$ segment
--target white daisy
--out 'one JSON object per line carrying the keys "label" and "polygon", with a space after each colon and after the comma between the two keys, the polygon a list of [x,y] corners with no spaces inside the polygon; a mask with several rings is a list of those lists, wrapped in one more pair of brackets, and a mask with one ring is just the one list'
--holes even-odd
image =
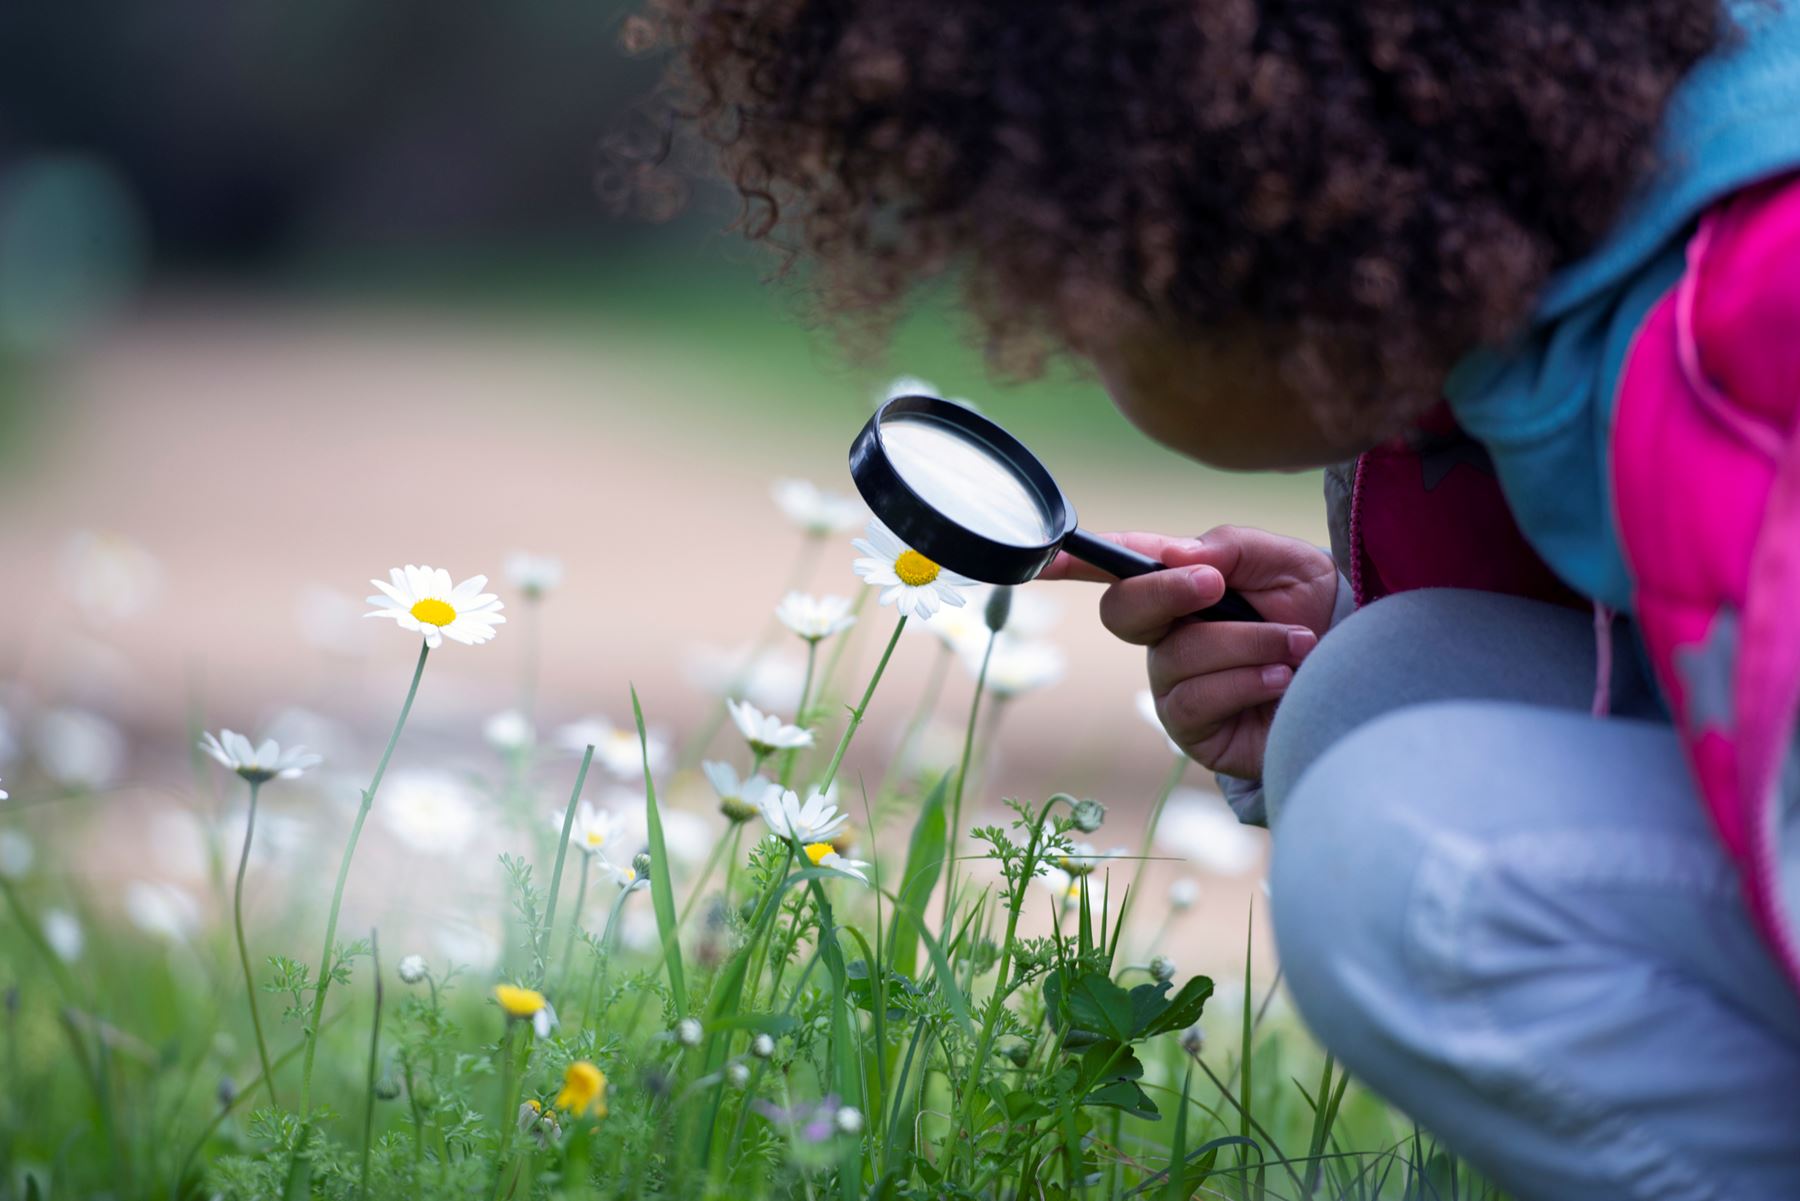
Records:
{"label": "white daisy", "polygon": [[73,962],[79,959],[85,946],[85,936],[80,921],[71,913],[58,907],[44,910],[41,926],[45,941],[56,955],[65,962]]}
{"label": "white daisy", "polygon": [[275,778],[290,780],[298,778],[307,770],[321,762],[320,756],[310,752],[303,746],[292,746],[284,751],[275,740],[266,738],[260,745],[253,745],[248,738],[229,729],[223,729],[217,737],[206,731],[198,744],[199,748],[226,768],[256,784]]}
{"label": "white daisy", "polygon": [[44,714],[36,724],[34,748],[39,764],[53,780],[65,787],[95,789],[108,785],[116,778],[124,765],[127,748],[126,739],[117,726],[105,718],[83,709],[63,708]]}
{"label": "white daisy", "polygon": [[937,638],[945,647],[961,656],[972,654],[979,656],[985,649],[990,633],[984,620],[981,603],[941,609],[924,621],[915,623],[914,628],[922,630]]}
{"label": "white daisy", "polygon": [[1155,841],[1167,849],[1184,856],[1205,870],[1221,875],[1241,875],[1251,871],[1262,859],[1264,836],[1243,825],[1221,797],[1197,789],[1183,788],[1169,796],[1155,832]]}
{"label": "white daisy", "polygon": [[718,796],[721,812],[734,824],[741,823],[759,815],[761,801],[765,793],[775,785],[759,773],[740,782],[736,771],[730,764],[716,761],[704,761],[701,768]]}
{"label": "white daisy", "polygon": [[111,532],[80,531],[70,536],[62,548],[60,565],[63,584],[78,608],[97,626],[109,628],[139,616],[154,605],[162,589],[163,571],[156,558],[141,545],[126,536]]}
{"label": "white daisy", "polygon": [[823,537],[853,529],[862,519],[865,511],[860,503],[852,498],[819,489],[814,483],[803,479],[786,478],[775,481],[772,491],[775,502],[787,518],[809,535]]}
{"label": "white daisy", "polygon": [[855,623],[857,617],[850,615],[851,600],[836,595],[820,597],[789,591],[774,611],[777,619],[791,631],[809,643],[814,643],[848,629]]}
{"label": "white daisy", "polygon": [[447,570],[409,565],[390,570],[391,582],[370,580],[380,593],[366,598],[376,609],[365,615],[392,618],[404,630],[422,632],[429,648],[438,649],[444,636],[471,646],[491,640],[505,619],[500,610],[504,607],[494,594],[483,592],[488,578],[481,574],[454,585]]}
{"label": "white daisy", "polygon": [[562,561],[554,557],[537,555],[524,551],[516,551],[508,555],[505,564],[505,572],[508,582],[530,599],[538,599],[561,584],[564,576]]}
{"label": "white daisy", "polygon": [[604,855],[597,855],[593,861],[603,879],[608,880],[622,890],[630,889],[639,883],[639,875],[635,867],[630,862],[620,866]]}
{"label": "white daisy", "polygon": [[[619,832],[619,823],[615,814],[610,810],[598,808],[584,800],[579,803],[569,833],[569,844],[590,856],[603,855]],[[555,810],[549,816],[553,826],[560,834],[566,814],[565,810]]]}
{"label": "white daisy", "polygon": [[32,842],[26,835],[17,830],[0,828],[0,878],[19,879],[28,873],[35,859],[35,850]]}
{"label": "white daisy", "polygon": [[777,716],[765,713],[747,702],[728,699],[727,708],[734,723],[753,751],[759,755],[767,755],[778,750],[805,748],[813,746],[814,738],[812,730],[785,723]]}
{"label": "white daisy", "polygon": [[414,851],[430,855],[453,855],[465,849],[478,833],[482,822],[475,800],[461,778],[450,772],[437,769],[405,769],[392,775],[385,787],[378,812],[387,830]]}
{"label": "white daisy", "polygon": [[830,842],[814,842],[805,845],[804,849],[808,857],[815,866],[837,870],[853,877],[865,884],[870,883],[864,870],[870,866],[869,862],[849,859],[842,857]]}
{"label": "white daisy", "polygon": [[498,751],[511,752],[521,750],[532,745],[535,740],[535,731],[529,719],[519,710],[505,710],[488,718],[483,726],[483,738]]}
{"label": "white daisy", "polygon": [[1168,734],[1157,713],[1155,705],[1155,698],[1149,689],[1138,691],[1135,700],[1137,709],[1143,720],[1162,735],[1170,751],[1177,756],[1185,756],[1185,752]]}
{"label": "white daisy", "polygon": [[634,781],[643,780],[644,758],[647,753],[652,773],[660,772],[668,754],[667,742],[658,731],[647,728],[642,748],[636,729],[616,726],[602,717],[587,717],[562,727],[557,734],[557,743],[567,751],[580,756],[589,744],[595,747],[595,760],[616,779]]}
{"label": "white daisy", "polygon": [[1127,859],[1131,854],[1125,847],[1115,847],[1101,854],[1091,843],[1079,842],[1073,845],[1067,854],[1058,859],[1057,866],[1071,875],[1082,876],[1091,874],[1098,868],[1113,861]]}
{"label": "white daisy", "polygon": [[138,880],[130,882],[125,891],[124,900],[127,916],[140,930],[173,942],[186,941],[197,930],[200,920],[199,906],[188,893],[175,886]]}
{"label": "white daisy", "polygon": [[1084,879],[1088,893],[1090,910],[1097,914],[1106,908],[1108,891],[1106,878],[1096,876],[1085,876],[1070,873],[1056,866],[1046,864],[1039,867],[1038,878],[1066,909],[1079,905]]}
{"label": "white daisy", "polygon": [[970,586],[973,582],[944,568],[904,544],[878,520],[870,519],[865,538],[853,540],[853,546],[865,555],[853,561],[854,571],[868,585],[881,588],[880,604],[896,606],[902,615],[929,618],[942,606],[960,607],[966,602],[961,590]]}
{"label": "white daisy", "polygon": [[[987,666],[986,689],[999,697],[1011,697],[1056,683],[1066,672],[1066,658],[1058,648],[1048,643],[1015,638],[1002,634],[995,641]],[[972,677],[979,673],[986,648],[976,649],[970,646],[961,656]]]}
{"label": "white daisy", "polygon": [[4,789],[0,787],[0,800],[8,800],[10,794]]}
{"label": "white daisy", "polygon": [[765,793],[761,801],[762,816],[771,831],[784,839],[797,841],[804,845],[818,843],[829,844],[848,822],[848,816],[839,812],[829,799],[816,792],[811,793],[803,804],[794,790],[772,790]]}

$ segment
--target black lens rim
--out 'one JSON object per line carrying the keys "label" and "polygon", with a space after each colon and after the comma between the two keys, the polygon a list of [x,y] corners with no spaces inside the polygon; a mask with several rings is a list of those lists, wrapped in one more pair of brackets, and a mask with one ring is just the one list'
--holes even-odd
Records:
{"label": "black lens rim", "polygon": [[[1023,444],[997,424],[962,405],[930,396],[904,395],[887,400],[865,424],[851,445],[849,459],[851,477],[866,504],[903,542],[948,569],[976,581],[999,585],[1017,585],[1035,578],[1048,565],[1078,521],[1073,507],[1046,468]],[[1001,542],[972,531],[942,514],[903,481],[886,453],[881,436],[883,419],[900,414],[929,417],[989,446],[1025,480],[1048,509],[1051,527],[1061,526],[1054,540],[1028,548]]]}

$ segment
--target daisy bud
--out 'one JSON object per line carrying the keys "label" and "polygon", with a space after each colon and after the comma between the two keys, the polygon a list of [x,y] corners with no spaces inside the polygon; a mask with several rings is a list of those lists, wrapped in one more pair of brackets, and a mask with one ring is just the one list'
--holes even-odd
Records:
{"label": "daisy bud", "polygon": [[835,1114],[834,1123],[838,1131],[846,1135],[857,1135],[861,1133],[864,1127],[864,1118],[860,1110],[852,1106],[845,1106],[838,1109]]}
{"label": "daisy bud", "polygon": [[1167,983],[1174,977],[1176,969],[1174,962],[1168,957],[1163,955],[1157,955],[1152,958],[1149,964],[1149,972],[1153,979],[1160,983]]}
{"label": "daisy bud", "polygon": [[1178,912],[1190,909],[1198,902],[1200,890],[1198,883],[1190,878],[1183,877],[1172,882],[1169,889],[1168,900],[1171,908]]}
{"label": "daisy bud", "polygon": [[400,1095],[401,1087],[397,1078],[390,1073],[385,1073],[374,1083],[373,1092],[376,1098],[383,1100],[393,1100]]}
{"label": "daisy bud", "polygon": [[216,1098],[221,1109],[229,1108],[234,1102],[238,1094],[237,1086],[230,1076],[221,1076],[216,1089]]}
{"label": "daisy bud", "polygon": [[1008,586],[997,586],[992,589],[985,607],[984,619],[988,630],[999,633],[1006,625],[1012,604],[1012,588]]}
{"label": "daisy bud", "polygon": [[698,1020],[691,1018],[685,1018],[678,1021],[675,1031],[677,1040],[682,1046],[691,1048],[699,1046],[703,1038],[703,1027]]}
{"label": "daisy bud", "polygon": [[1077,802],[1073,809],[1073,820],[1075,827],[1084,833],[1093,833],[1101,826],[1106,815],[1106,808],[1098,800],[1084,799]]}
{"label": "daisy bud", "polygon": [[775,1051],[775,1043],[773,1038],[766,1033],[758,1033],[753,1038],[750,1045],[751,1052],[757,1059],[767,1060],[771,1058]]}
{"label": "daisy bud", "polygon": [[1191,1055],[1199,1055],[1203,1049],[1205,1041],[1204,1032],[1200,1026],[1197,1024],[1184,1030],[1180,1038],[1180,1045],[1184,1051]]}
{"label": "daisy bud", "polygon": [[1006,1052],[1007,1058],[1015,1067],[1024,1068],[1029,1061],[1031,1053],[1031,1046],[1023,1042],[1019,1042],[1010,1046]]}
{"label": "daisy bud", "polygon": [[635,880],[647,880],[652,862],[651,858],[647,851],[641,851],[633,857],[631,865]]}
{"label": "daisy bud", "polygon": [[397,973],[402,982],[410,985],[416,984],[425,979],[427,972],[426,962],[421,956],[415,954],[404,957],[397,966]]}
{"label": "daisy bud", "polygon": [[726,1067],[726,1079],[732,1087],[740,1090],[747,1087],[750,1077],[750,1069],[743,1062],[733,1062]]}

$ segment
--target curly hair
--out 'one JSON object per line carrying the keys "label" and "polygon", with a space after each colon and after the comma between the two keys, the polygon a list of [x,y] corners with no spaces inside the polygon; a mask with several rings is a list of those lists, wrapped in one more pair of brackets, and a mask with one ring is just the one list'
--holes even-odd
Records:
{"label": "curly hair", "polygon": [[648,0],[658,35],[678,46],[670,81],[742,198],[741,229],[795,259],[815,261],[822,311],[883,332],[919,283],[955,273],[1002,369],[1029,374],[1058,343],[1079,351],[1144,317],[1203,337],[1274,331],[1287,349],[1282,367],[1323,413],[1351,420],[1414,410],[1435,397],[1448,363],[1471,346],[1501,340],[1517,329],[1549,274],[1594,246],[1654,159],[1656,129],[1682,75],[1732,33],[1723,0],[887,0]]}

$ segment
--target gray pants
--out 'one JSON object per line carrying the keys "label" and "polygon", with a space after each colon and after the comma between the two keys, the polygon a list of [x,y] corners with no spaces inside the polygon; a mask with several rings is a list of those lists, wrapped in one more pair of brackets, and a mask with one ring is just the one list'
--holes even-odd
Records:
{"label": "gray pants", "polygon": [[1277,940],[1295,1001],[1312,1030],[1356,1074],[1525,1201],[1797,1201],[1800,1197],[1800,1001],[1753,929],[1735,877],[1698,802],[1674,732],[1660,720],[1589,717],[1594,658],[1591,621],[1582,614],[1513,598],[1446,590],[1399,594],[1356,613],[1326,637],[1298,674],[1273,727],[1263,780],[1275,832],[1271,887]]}

